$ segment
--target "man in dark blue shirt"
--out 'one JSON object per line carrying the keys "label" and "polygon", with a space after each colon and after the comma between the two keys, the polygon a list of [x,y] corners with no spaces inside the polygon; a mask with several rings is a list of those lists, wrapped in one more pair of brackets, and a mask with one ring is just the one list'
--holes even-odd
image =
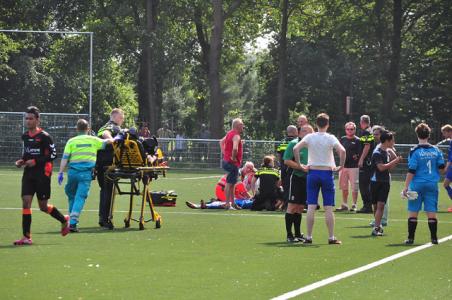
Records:
{"label": "man in dark blue shirt", "polygon": [[372,236],[379,236],[383,235],[383,230],[381,224],[381,220],[390,189],[390,170],[394,168],[402,159],[400,156],[391,161],[387,149],[393,148],[394,144],[394,138],[393,133],[384,130],[381,134],[380,139],[381,145],[373,151],[371,159],[371,168],[372,172],[371,181],[371,196],[375,218],[375,226],[372,232]]}

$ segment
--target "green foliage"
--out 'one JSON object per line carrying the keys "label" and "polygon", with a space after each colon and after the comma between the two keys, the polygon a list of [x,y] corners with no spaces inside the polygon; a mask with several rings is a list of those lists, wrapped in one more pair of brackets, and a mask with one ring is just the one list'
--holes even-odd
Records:
{"label": "green foliage", "polygon": [[[452,8],[447,0],[421,1],[402,1],[401,53],[399,57],[393,58],[393,1],[288,0],[288,9],[286,107],[289,120],[275,125],[275,114],[279,66],[278,55],[282,0],[261,1],[242,1],[240,7],[225,20],[221,53],[220,74],[224,103],[225,128],[229,128],[230,118],[241,116],[247,123],[246,133],[252,138],[279,137],[285,128],[300,113],[306,113],[311,120],[320,110],[332,114],[333,132],[340,132],[343,122],[351,120],[357,121],[360,114],[370,114],[374,123],[380,123],[402,133],[398,142],[412,142],[411,126],[422,119],[434,127],[435,140],[439,138],[439,126],[450,121],[452,90],[451,39]],[[152,65],[155,75],[155,95],[159,109],[160,122],[172,123],[174,129],[183,129],[187,136],[195,136],[202,123],[210,124],[210,96],[206,62],[194,22],[196,13],[200,14],[202,31],[208,45],[212,26],[212,4],[208,1],[156,1],[155,29],[149,32],[146,21],[146,1],[66,1],[47,1],[3,1],[0,10],[0,28],[78,30],[94,32],[93,128],[100,126],[107,118],[111,107],[120,106],[127,110],[127,124],[139,123],[147,108],[141,102],[146,81],[143,75],[144,66],[142,57],[144,49],[152,49]],[[88,55],[89,43],[86,36],[0,33],[0,110],[22,110],[25,105],[34,104],[49,112],[88,112]],[[394,61],[399,63],[397,93],[393,106],[386,113],[382,106],[387,95],[389,65]],[[345,96],[353,96],[352,116],[345,116]],[[270,45],[264,50],[252,49],[259,36]],[[223,0],[225,14],[234,0]]]}

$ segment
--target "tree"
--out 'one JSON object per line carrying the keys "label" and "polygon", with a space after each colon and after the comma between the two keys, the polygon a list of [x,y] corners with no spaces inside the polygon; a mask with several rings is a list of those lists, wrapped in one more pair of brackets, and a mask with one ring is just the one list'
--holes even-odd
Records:
{"label": "tree", "polygon": [[206,9],[199,4],[194,11],[194,21],[198,38],[202,53],[201,60],[201,64],[206,72],[207,81],[210,94],[210,129],[213,137],[221,137],[223,133],[224,119],[224,113],[223,108],[224,100],[220,77],[221,69],[221,57],[222,55],[224,28],[226,20],[231,17],[241,4],[242,0],[235,0],[230,3],[226,10],[222,9],[224,5],[223,0],[212,0],[212,25],[210,33],[210,39],[207,38],[202,20],[202,8]]}

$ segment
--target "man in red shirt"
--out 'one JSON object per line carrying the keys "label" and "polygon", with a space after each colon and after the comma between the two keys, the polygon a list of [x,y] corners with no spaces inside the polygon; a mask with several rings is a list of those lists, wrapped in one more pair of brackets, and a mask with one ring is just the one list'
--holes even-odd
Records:
{"label": "man in red shirt", "polygon": [[242,148],[242,141],[240,135],[243,131],[244,125],[241,119],[237,118],[232,121],[232,128],[220,141],[220,147],[223,154],[222,167],[227,173],[226,184],[225,188],[226,200],[226,208],[234,210],[235,209],[240,209],[234,203],[234,195],[235,185],[237,182],[239,167],[241,166],[243,153]]}

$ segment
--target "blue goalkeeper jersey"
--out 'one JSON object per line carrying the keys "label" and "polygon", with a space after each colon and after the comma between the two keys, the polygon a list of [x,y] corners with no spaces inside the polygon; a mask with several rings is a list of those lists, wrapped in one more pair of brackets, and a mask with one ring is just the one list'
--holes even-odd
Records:
{"label": "blue goalkeeper jersey", "polygon": [[409,156],[408,160],[408,164],[409,172],[415,174],[412,182],[438,182],[440,178],[439,168],[440,169],[444,168],[445,164],[443,157],[443,153],[436,147],[429,144],[422,145],[418,145],[411,150]]}

